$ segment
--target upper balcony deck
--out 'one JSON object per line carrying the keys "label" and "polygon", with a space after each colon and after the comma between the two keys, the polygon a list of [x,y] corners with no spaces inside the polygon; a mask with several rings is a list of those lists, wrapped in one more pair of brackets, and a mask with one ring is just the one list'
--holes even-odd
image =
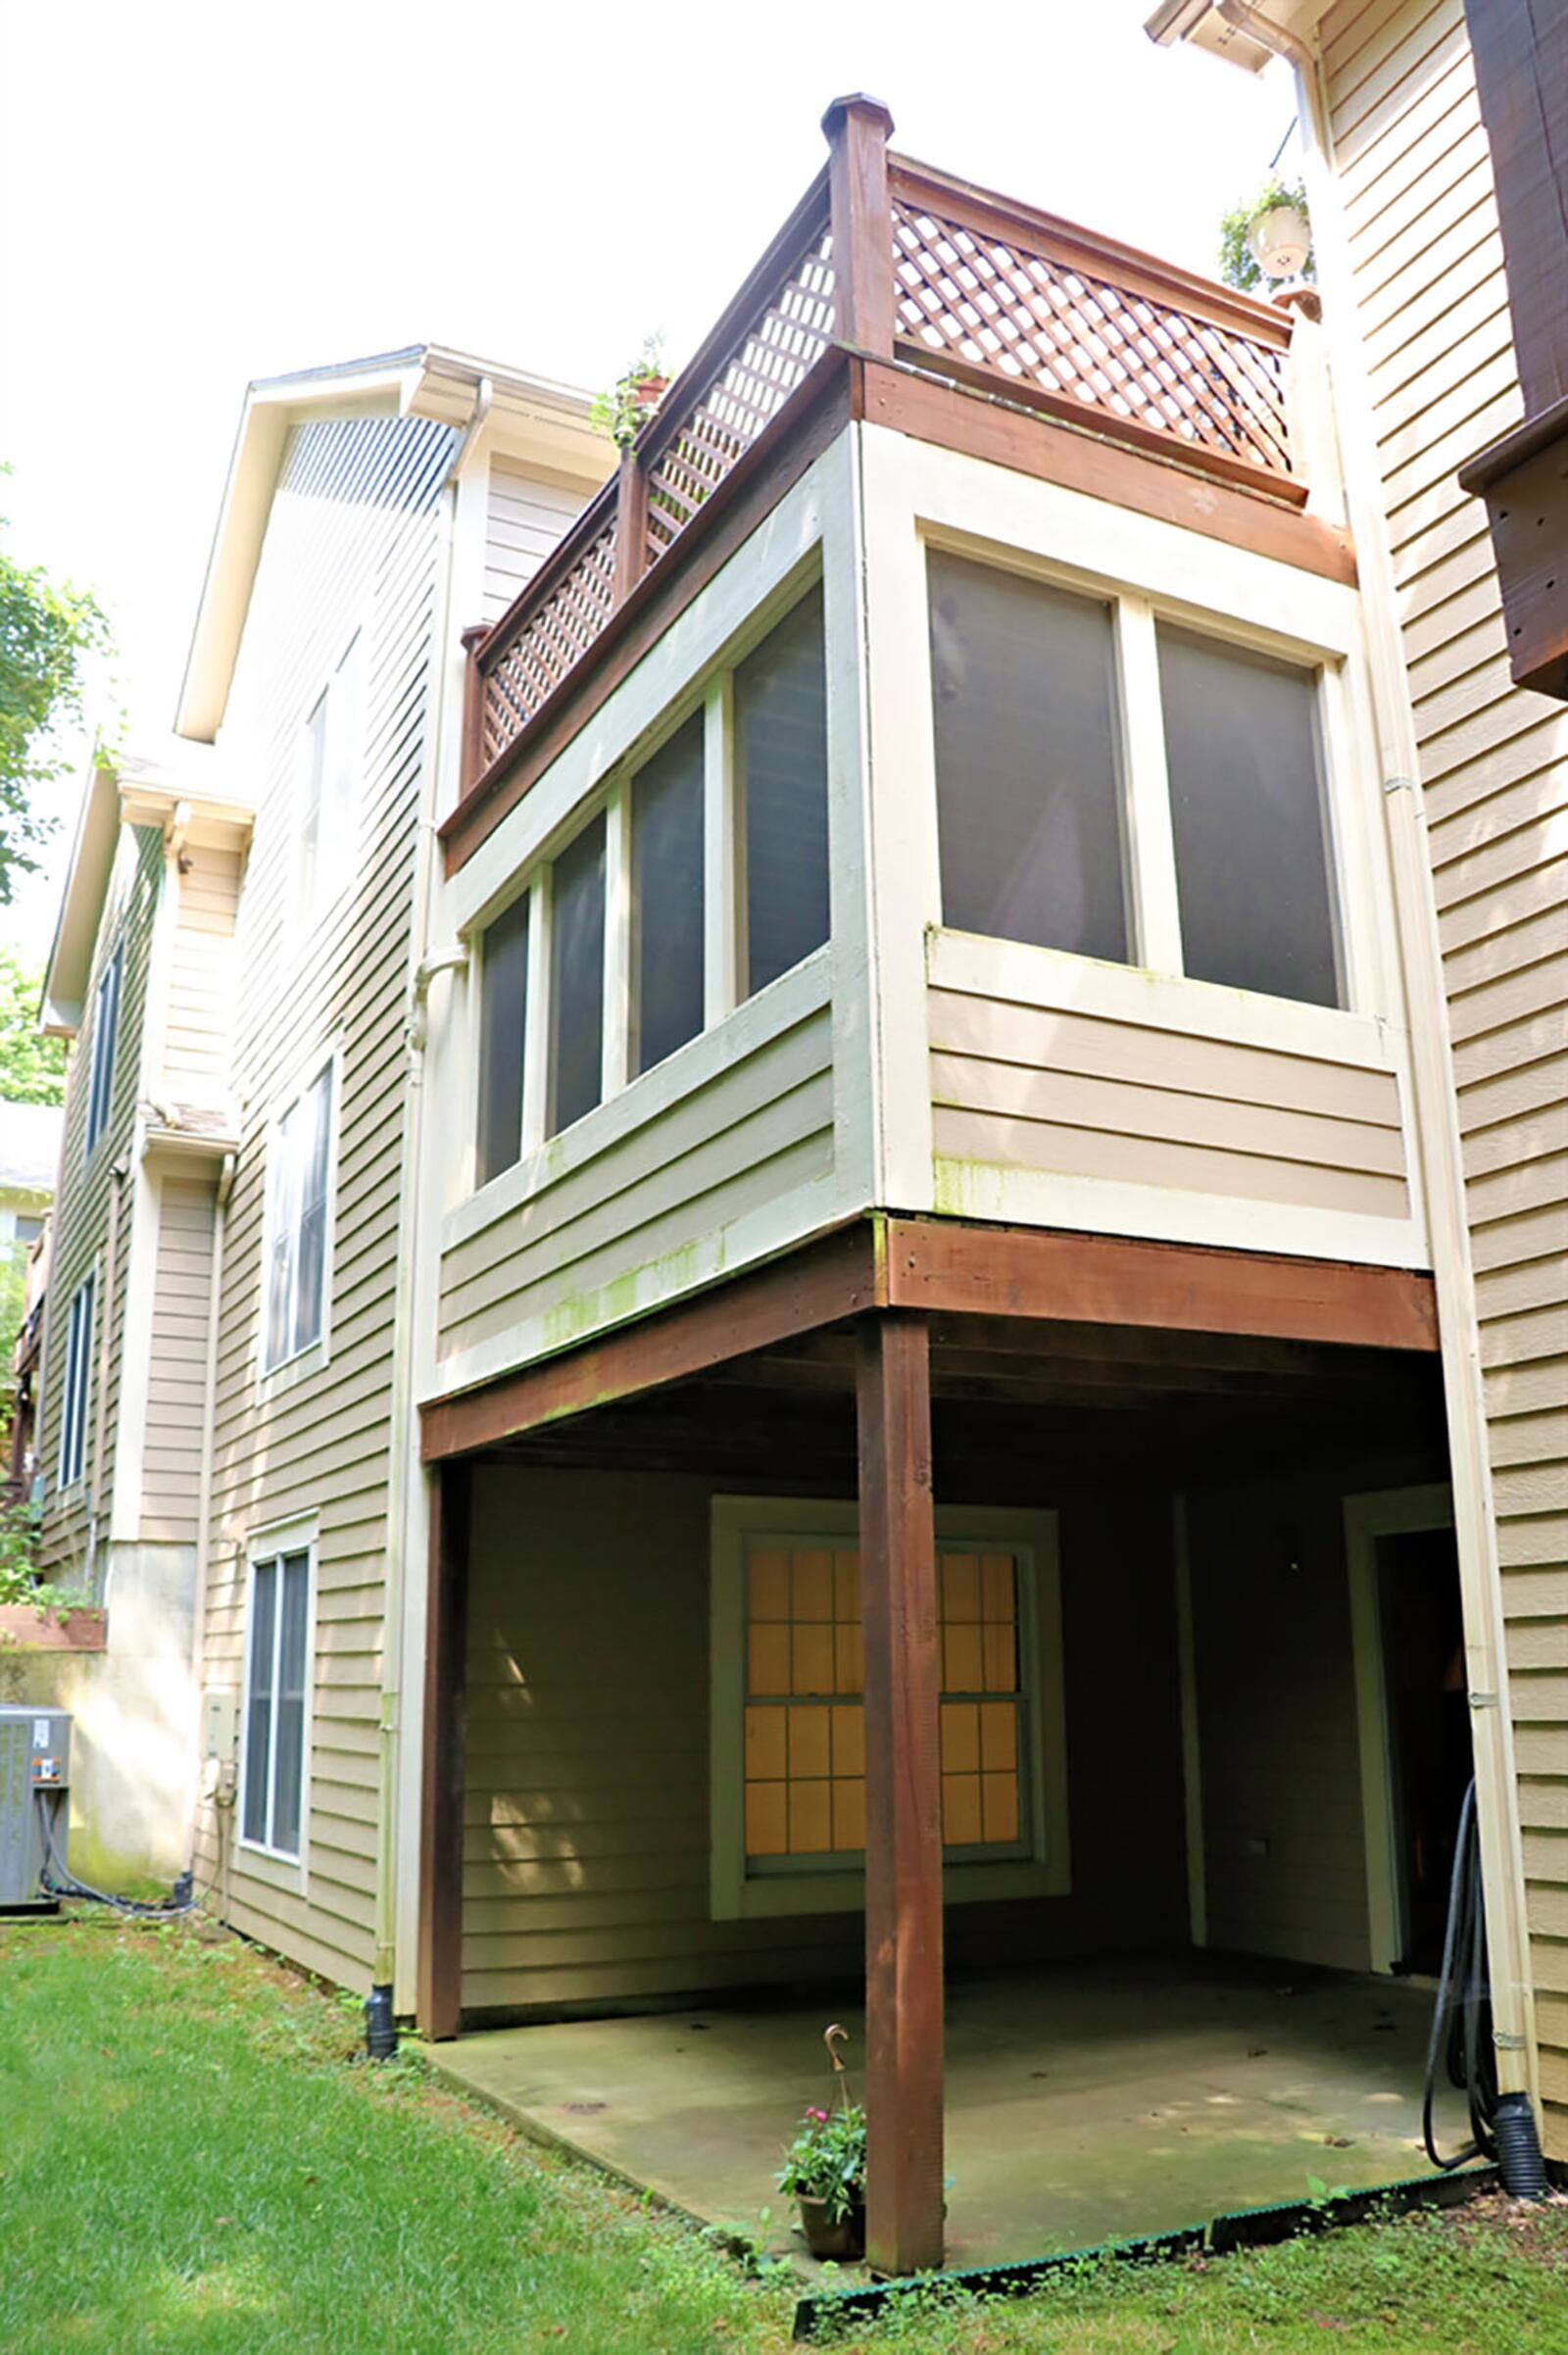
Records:
{"label": "upper balcony deck", "polygon": [[436,928],[470,945],[467,978],[432,1000],[433,1157],[425,1169],[441,1226],[426,1400],[468,1390],[877,1211],[1407,1269],[1427,1261],[1403,1009],[1353,559],[1341,523],[1312,324],[887,153],[883,111],[855,100],[829,114],[830,164],[618,469],[503,617],[469,638],[464,793],[447,820]]}
{"label": "upper balcony deck", "polygon": [[[940,441],[953,435],[1012,465],[1081,482],[1128,504],[1348,578],[1353,571],[1347,534],[1305,513],[1313,488],[1292,367],[1293,315],[1085,228],[886,150],[891,120],[875,101],[838,101],[824,120],[831,157],[619,465],[512,606],[490,628],[472,631],[461,802],[444,828],[449,869],[475,848],[592,701],[589,680],[610,681],[648,641],[636,625],[654,596],[718,543],[737,509],[750,520],[781,495],[816,442],[810,420],[862,415]],[[973,397],[960,427],[945,417],[941,395],[959,390]],[[1135,454],[1161,468],[1098,464],[1097,451]]]}

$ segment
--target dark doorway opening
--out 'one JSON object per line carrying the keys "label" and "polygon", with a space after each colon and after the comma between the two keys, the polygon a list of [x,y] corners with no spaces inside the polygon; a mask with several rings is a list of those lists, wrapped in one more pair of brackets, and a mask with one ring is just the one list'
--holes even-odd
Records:
{"label": "dark doorway opening", "polygon": [[1434,1529],[1386,1535],[1378,1540],[1378,1600],[1385,1689],[1396,1875],[1400,1903],[1401,1945],[1396,1972],[1436,1976],[1441,1966],[1454,1850],[1462,1799],[1473,1771],[1457,1555],[1452,1529]]}

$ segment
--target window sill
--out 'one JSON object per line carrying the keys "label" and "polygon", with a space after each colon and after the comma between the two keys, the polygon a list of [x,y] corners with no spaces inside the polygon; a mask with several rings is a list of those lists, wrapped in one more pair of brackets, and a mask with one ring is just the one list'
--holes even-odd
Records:
{"label": "window sill", "polygon": [[304,1895],[306,1889],[306,1871],[303,1857],[292,1858],[241,1839],[236,1841],[236,1871],[285,1893]]}
{"label": "window sill", "polygon": [[[864,1911],[864,1877],[860,1872],[809,1872],[752,1878],[721,1894],[715,1890],[710,1913],[712,1919],[765,1919],[832,1912]],[[943,1875],[943,1896],[945,1905],[1069,1895],[1071,1885],[1067,1862],[1014,1858],[991,1864],[972,1862],[946,1866]]]}
{"label": "window sill", "polygon": [[330,1362],[330,1351],[325,1336],[270,1369],[257,1372],[257,1396],[259,1400],[265,1401],[287,1393],[301,1383],[324,1371]]}

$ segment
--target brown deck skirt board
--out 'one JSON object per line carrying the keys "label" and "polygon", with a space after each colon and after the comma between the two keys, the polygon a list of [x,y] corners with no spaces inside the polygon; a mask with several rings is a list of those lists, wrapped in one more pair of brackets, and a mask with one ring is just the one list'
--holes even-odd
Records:
{"label": "brown deck skirt board", "polygon": [[427,1463],[492,1447],[523,1431],[694,1375],[841,1319],[887,1306],[929,1313],[1294,1340],[1431,1354],[1439,1346],[1431,1276],[1415,1271],[1043,1231],[895,1217],[862,1220],[560,1354],[536,1362],[473,1391],[429,1402],[422,1411],[421,1455]]}

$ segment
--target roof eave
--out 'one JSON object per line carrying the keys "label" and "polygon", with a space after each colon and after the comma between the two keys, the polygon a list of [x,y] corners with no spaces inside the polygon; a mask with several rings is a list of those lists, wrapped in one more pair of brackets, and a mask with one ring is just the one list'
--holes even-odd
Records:
{"label": "roof eave", "polygon": [[87,772],[65,888],[44,979],[38,1028],[47,1036],[74,1039],[80,1026],[98,927],[114,860],[120,827],[120,804],[116,771],[94,763]]}

